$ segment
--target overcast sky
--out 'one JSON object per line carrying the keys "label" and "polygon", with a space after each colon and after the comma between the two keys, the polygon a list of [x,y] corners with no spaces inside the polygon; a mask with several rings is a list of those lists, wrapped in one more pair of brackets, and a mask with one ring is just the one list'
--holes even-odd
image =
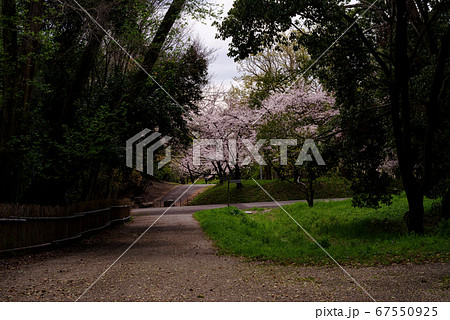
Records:
{"label": "overcast sky", "polygon": [[[199,39],[206,47],[217,50],[214,54],[216,57],[215,61],[211,63],[209,70],[212,83],[219,85],[222,84],[226,88],[230,87],[234,77],[238,75],[236,65],[233,60],[227,56],[229,42],[214,38],[217,33],[217,29],[211,25],[214,20],[209,20],[201,22],[193,21],[192,24],[193,35]],[[227,13],[232,6],[233,0],[214,0],[215,3],[223,4],[223,14],[225,17]]]}

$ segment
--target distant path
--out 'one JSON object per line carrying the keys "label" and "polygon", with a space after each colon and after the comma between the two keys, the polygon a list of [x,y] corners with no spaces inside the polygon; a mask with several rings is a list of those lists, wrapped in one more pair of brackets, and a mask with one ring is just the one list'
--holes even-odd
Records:
{"label": "distant path", "polygon": [[[94,286],[80,301],[371,301],[338,267],[309,267],[294,265],[279,265],[265,262],[249,261],[242,258],[220,255],[212,242],[205,236],[196,220],[192,216],[192,212],[215,206],[172,207]],[[0,259],[0,301],[73,301],[129,247],[132,242],[157,220],[164,208],[134,210],[132,221],[53,251]],[[417,264],[371,267],[346,267],[349,273],[378,301],[449,301],[448,279],[450,275],[450,263]],[[256,204],[238,204],[242,208],[250,208]],[[273,206],[272,202],[262,206]]]}
{"label": "distant path", "polygon": [[[187,206],[176,208],[176,211],[172,210],[172,209],[167,211],[166,214],[177,214],[181,213],[186,214],[192,214],[196,212],[204,210],[222,208],[227,206],[227,204],[210,204],[212,205],[207,205]],[[247,210],[255,207],[266,208],[275,208],[279,206],[273,201],[271,202],[264,202],[242,203],[238,203],[230,204],[230,206],[234,206],[242,210]],[[159,215],[163,213],[168,208],[145,208],[143,209],[136,209],[132,210],[134,215],[138,216],[141,215]],[[293,204],[299,202],[306,202],[306,200],[291,200],[287,201],[277,201],[281,206],[286,205]],[[333,199],[318,199],[314,201],[339,201],[346,200],[346,198],[335,198]]]}
{"label": "distant path", "polygon": [[[155,207],[161,207],[164,205],[164,201],[171,200],[178,200],[175,205],[179,206],[180,204],[185,205],[188,199],[189,199],[197,193],[208,187],[214,186],[214,184],[198,184],[194,185],[180,185],[176,187],[167,193],[159,199],[155,205]],[[186,193],[183,195],[184,191]],[[181,196],[180,200],[178,198]]]}

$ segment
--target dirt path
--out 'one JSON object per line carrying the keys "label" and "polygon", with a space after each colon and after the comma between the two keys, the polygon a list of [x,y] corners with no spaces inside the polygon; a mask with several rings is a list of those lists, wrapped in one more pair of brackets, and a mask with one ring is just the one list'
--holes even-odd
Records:
{"label": "dirt path", "polygon": [[177,206],[182,205],[186,205],[187,200],[189,200],[207,188],[214,186],[211,184],[198,184],[196,185],[180,185],[170,191],[160,198],[156,206],[162,206],[166,200],[173,200],[173,201],[177,200],[175,204]]}
{"label": "dirt path", "polygon": [[[174,211],[160,219],[148,233],[83,297],[80,301],[370,301],[368,297],[338,268],[283,266],[258,262],[250,262],[237,258],[217,255],[212,243],[206,239],[199,226],[190,213]],[[158,218],[157,214],[137,216],[131,223],[116,227],[72,245],[50,252],[0,260],[0,301],[73,301],[152,223]],[[384,267],[348,268],[349,273],[378,301],[449,301],[448,279],[450,274],[449,262],[420,265],[403,265]]]}

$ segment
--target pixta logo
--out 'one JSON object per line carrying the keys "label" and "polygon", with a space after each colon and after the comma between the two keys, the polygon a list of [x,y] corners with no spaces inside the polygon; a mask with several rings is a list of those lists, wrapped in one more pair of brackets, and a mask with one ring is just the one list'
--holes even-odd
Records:
{"label": "pixta logo", "polygon": [[[161,133],[157,132],[151,133],[150,129],[145,129],[126,141],[126,163],[127,167],[133,168],[134,157],[137,171],[144,172],[144,157],[146,160],[146,173],[150,175],[154,175],[154,155],[155,151],[170,141],[173,138],[166,136],[161,138]],[[165,149],[165,156],[163,160],[158,163],[158,169],[160,169],[171,161],[171,149],[169,145]],[[134,144],[136,147],[135,158],[134,155]],[[157,141],[153,143],[156,139]]]}
{"label": "pixta logo", "polygon": [[[202,156],[201,147],[207,147],[211,148],[216,152],[210,153],[209,159],[216,161],[226,161],[232,165],[234,165],[237,159],[243,157],[238,157],[237,140],[233,139],[226,140],[227,149],[229,154],[228,160],[225,156],[224,151],[225,140],[219,139],[194,139],[193,148],[193,164],[197,166],[201,164],[201,160]],[[252,158],[259,165],[263,166],[268,165],[259,152],[268,141],[265,139],[260,139],[254,145],[251,140],[243,139],[241,142],[245,149],[246,156],[241,164],[242,165],[247,165],[252,162]],[[324,166],[326,165],[316,145],[312,139],[306,139],[303,144],[299,155],[295,163],[296,166],[302,166],[304,162],[310,162],[314,160],[309,153],[311,152],[319,166]],[[298,142],[297,139],[270,139],[270,145],[274,147],[279,147],[280,155],[280,164],[285,167],[288,163],[288,146],[297,146]]]}
{"label": "pixta logo", "polygon": [[[263,157],[259,152],[268,141],[264,139],[260,139],[254,144],[249,140],[245,139],[239,142],[246,148],[238,150],[238,141],[233,139],[221,140],[223,139],[193,139],[193,166],[200,166],[203,158],[212,161],[225,161],[234,166],[236,159],[243,159],[240,165],[248,165],[253,161],[262,166],[267,165]],[[146,173],[150,175],[154,175],[154,157],[155,151],[169,142],[173,138],[166,136],[161,138],[161,133],[157,132],[151,133],[151,130],[146,129],[126,141],[126,165],[132,169],[135,161],[136,170],[144,173],[144,158],[146,165]],[[314,141],[310,139],[306,139],[295,162],[295,166],[302,166],[304,162],[314,161],[312,157],[313,155],[318,166],[324,166],[325,163]],[[288,146],[297,146],[297,139],[271,139],[269,142],[271,147],[279,147],[280,165],[288,165]],[[164,159],[158,163],[157,168],[160,169],[171,161],[171,150],[170,146],[166,146]],[[228,152],[228,159],[225,157],[224,150],[226,144]],[[202,155],[202,148],[203,146],[203,153],[207,152],[208,156]],[[237,155],[242,152],[244,157]]]}

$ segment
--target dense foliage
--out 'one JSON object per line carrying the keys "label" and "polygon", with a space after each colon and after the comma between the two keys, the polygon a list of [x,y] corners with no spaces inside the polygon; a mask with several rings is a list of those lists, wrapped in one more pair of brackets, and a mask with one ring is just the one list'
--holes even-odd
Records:
{"label": "dense foliage", "polygon": [[[442,217],[450,216],[449,195],[450,168],[448,155],[449,143],[449,88],[450,5],[448,1],[396,0],[368,2],[364,1],[308,1],[237,0],[223,22],[219,24],[221,38],[231,38],[230,55],[239,60],[264,51],[269,47],[279,48],[287,43],[300,47],[304,45],[311,57],[312,74],[320,78],[326,89],[334,93],[341,120],[340,126],[344,139],[341,146],[345,175],[351,179],[356,196],[354,204],[376,207],[381,203],[389,203],[391,196],[387,187],[390,179],[381,168],[398,161],[398,174],[403,182],[409,205],[405,220],[410,231],[423,233],[423,194],[439,194],[444,197],[442,204]],[[290,30],[297,31],[286,34]]]}
{"label": "dense foliage", "polygon": [[202,0],[149,1],[137,0],[79,1],[80,7],[75,2],[38,0],[34,1],[2,0],[0,66],[1,81],[0,120],[1,139],[0,148],[0,201],[63,204],[94,199],[115,197],[118,191],[142,179],[125,167],[125,141],[145,127],[177,138],[178,142],[185,143],[187,131],[186,124],[187,112],[197,111],[196,103],[202,99],[202,89],[207,83],[208,54],[202,47],[190,39],[184,25],[185,16],[200,18],[211,14],[213,7]]}

